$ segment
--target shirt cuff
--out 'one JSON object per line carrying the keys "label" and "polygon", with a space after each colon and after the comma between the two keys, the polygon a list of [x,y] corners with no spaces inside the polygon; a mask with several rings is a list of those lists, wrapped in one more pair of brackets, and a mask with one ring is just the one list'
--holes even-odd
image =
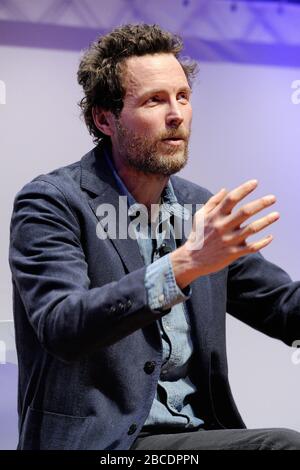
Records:
{"label": "shirt cuff", "polygon": [[153,310],[166,310],[177,304],[188,300],[191,295],[191,287],[189,286],[185,287],[183,291],[177,286],[169,253],[146,267],[145,281],[145,285],[147,293],[149,307]]}

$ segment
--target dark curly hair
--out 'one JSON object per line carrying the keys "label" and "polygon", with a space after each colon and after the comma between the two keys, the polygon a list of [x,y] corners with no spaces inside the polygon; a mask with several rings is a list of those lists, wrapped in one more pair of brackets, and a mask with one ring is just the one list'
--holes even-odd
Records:
{"label": "dark curly hair", "polygon": [[77,75],[78,83],[83,87],[84,95],[79,104],[87,126],[90,133],[93,137],[94,142],[98,143],[101,139],[110,139],[95,126],[91,112],[96,105],[112,112],[117,118],[122,111],[125,92],[122,82],[123,62],[127,57],[158,53],[172,53],[179,61],[190,85],[197,71],[197,63],[188,59],[180,59],[179,55],[183,47],[183,42],[179,36],[163,30],[158,25],[140,24],[128,24],[117,28],[108,34],[101,37],[88,48],[81,59]]}

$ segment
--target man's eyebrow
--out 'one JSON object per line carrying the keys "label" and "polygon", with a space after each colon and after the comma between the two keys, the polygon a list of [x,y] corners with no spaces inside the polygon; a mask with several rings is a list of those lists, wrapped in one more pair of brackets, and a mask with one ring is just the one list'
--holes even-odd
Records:
{"label": "man's eyebrow", "polygon": [[[142,99],[147,96],[165,92],[166,90],[162,88],[159,88],[155,89],[150,89],[143,92],[143,93],[137,98]],[[184,92],[182,91],[190,93],[192,92],[192,89],[188,86],[184,85],[184,86],[178,88],[178,89],[177,93]]]}

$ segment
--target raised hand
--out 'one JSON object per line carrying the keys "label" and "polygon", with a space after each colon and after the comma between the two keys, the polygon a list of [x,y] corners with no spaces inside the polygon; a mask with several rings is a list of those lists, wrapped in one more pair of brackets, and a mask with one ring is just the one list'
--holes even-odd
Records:
{"label": "raised hand", "polygon": [[258,199],[244,205],[234,212],[235,206],[254,190],[258,184],[256,180],[250,180],[229,192],[223,189],[209,199],[205,205],[194,215],[192,230],[185,244],[170,254],[176,280],[180,287],[184,287],[197,277],[220,270],[242,256],[256,252],[267,246],[273,239],[272,234],[254,242],[247,242],[248,237],[259,232],[279,219],[279,212],[273,212],[241,227],[248,219],[276,202],[275,196],[269,195]]}

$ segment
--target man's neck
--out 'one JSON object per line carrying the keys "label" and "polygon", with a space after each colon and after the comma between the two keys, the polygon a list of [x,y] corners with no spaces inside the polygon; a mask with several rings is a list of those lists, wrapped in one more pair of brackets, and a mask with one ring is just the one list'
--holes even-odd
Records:
{"label": "man's neck", "polygon": [[170,178],[167,176],[152,174],[147,174],[125,165],[118,159],[117,159],[112,156],[114,166],[119,176],[129,191],[137,202],[144,205],[149,209],[151,209],[151,204],[159,204],[161,195]]}

